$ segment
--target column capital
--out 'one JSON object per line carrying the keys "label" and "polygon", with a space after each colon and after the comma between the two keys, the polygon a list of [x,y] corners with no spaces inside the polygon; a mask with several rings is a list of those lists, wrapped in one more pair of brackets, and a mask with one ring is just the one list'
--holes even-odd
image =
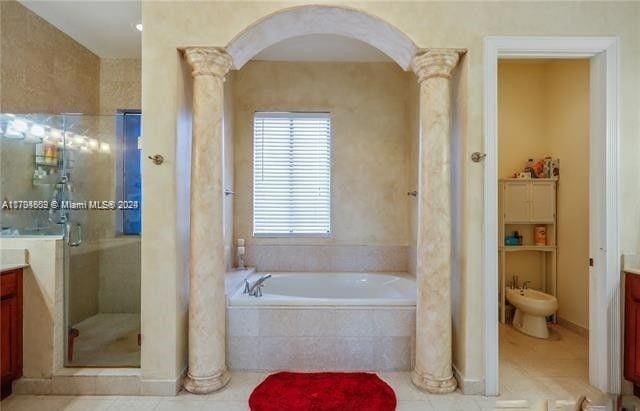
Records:
{"label": "column capital", "polygon": [[459,51],[452,49],[430,49],[419,51],[413,59],[411,65],[412,69],[418,78],[418,82],[421,83],[426,80],[433,77],[442,77],[447,79],[451,79],[451,72],[456,66],[459,60]]}
{"label": "column capital", "polygon": [[187,47],[180,49],[186,60],[192,68],[192,76],[207,75],[223,78],[232,66],[232,59],[225,49],[220,47]]}

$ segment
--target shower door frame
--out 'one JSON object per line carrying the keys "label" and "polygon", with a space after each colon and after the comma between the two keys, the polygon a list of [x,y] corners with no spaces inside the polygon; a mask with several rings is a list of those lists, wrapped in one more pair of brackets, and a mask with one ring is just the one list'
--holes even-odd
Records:
{"label": "shower door frame", "polygon": [[484,41],[484,150],[486,157],[484,168],[484,259],[483,266],[485,395],[499,395],[498,272],[498,94],[498,58],[551,58],[556,59],[589,58],[591,63],[590,84],[590,239],[590,255],[595,261],[595,266],[589,269],[589,379],[591,384],[604,392],[620,394],[622,381],[621,362],[621,298],[619,202],[619,37],[565,37],[489,36]]}

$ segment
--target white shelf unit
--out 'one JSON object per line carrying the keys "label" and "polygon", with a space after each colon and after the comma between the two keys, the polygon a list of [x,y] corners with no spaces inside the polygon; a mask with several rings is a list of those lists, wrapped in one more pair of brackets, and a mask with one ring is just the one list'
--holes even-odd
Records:
{"label": "white shelf unit", "polygon": [[[533,251],[540,253],[542,270],[541,274],[541,281],[542,291],[556,296],[557,288],[557,217],[556,213],[557,193],[557,179],[499,179],[499,232],[500,286],[500,319],[501,323],[506,323],[506,282],[508,254],[515,252]],[[513,232],[507,227],[529,230],[530,243],[517,246],[510,246],[504,245],[506,234]],[[547,245],[535,245],[533,233],[536,225],[545,225],[547,230]],[[550,262],[550,284],[547,284],[547,262]]]}

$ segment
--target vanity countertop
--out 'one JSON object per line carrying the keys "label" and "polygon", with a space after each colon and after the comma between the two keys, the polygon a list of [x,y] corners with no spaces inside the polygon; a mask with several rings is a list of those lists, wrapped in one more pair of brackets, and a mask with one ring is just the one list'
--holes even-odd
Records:
{"label": "vanity countertop", "polygon": [[1,264],[0,267],[0,272],[3,272],[12,270],[22,268],[29,266],[30,265],[25,263],[19,264],[20,263],[12,264],[8,263],[10,264]]}
{"label": "vanity countertop", "polygon": [[640,275],[640,255],[623,255],[623,271],[627,273],[633,274]]}
{"label": "vanity countertop", "polygon": [[0,252],[0,272],[3,272],[29,266],[28,261],[28,254],[26,249],[2,249]]}

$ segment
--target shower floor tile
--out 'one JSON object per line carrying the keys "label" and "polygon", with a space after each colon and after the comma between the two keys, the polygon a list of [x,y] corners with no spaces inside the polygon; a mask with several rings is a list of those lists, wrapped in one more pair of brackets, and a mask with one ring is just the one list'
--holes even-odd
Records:
{"label": "shower floor tile", "polygon": [[140,313],[100,313],[71,326],[79,331],[79,336],[74,339],[73,361],[67,363],[67,366],[116,367],[140,367],[140,347],[138,343],[138,335],[140,331]]}

